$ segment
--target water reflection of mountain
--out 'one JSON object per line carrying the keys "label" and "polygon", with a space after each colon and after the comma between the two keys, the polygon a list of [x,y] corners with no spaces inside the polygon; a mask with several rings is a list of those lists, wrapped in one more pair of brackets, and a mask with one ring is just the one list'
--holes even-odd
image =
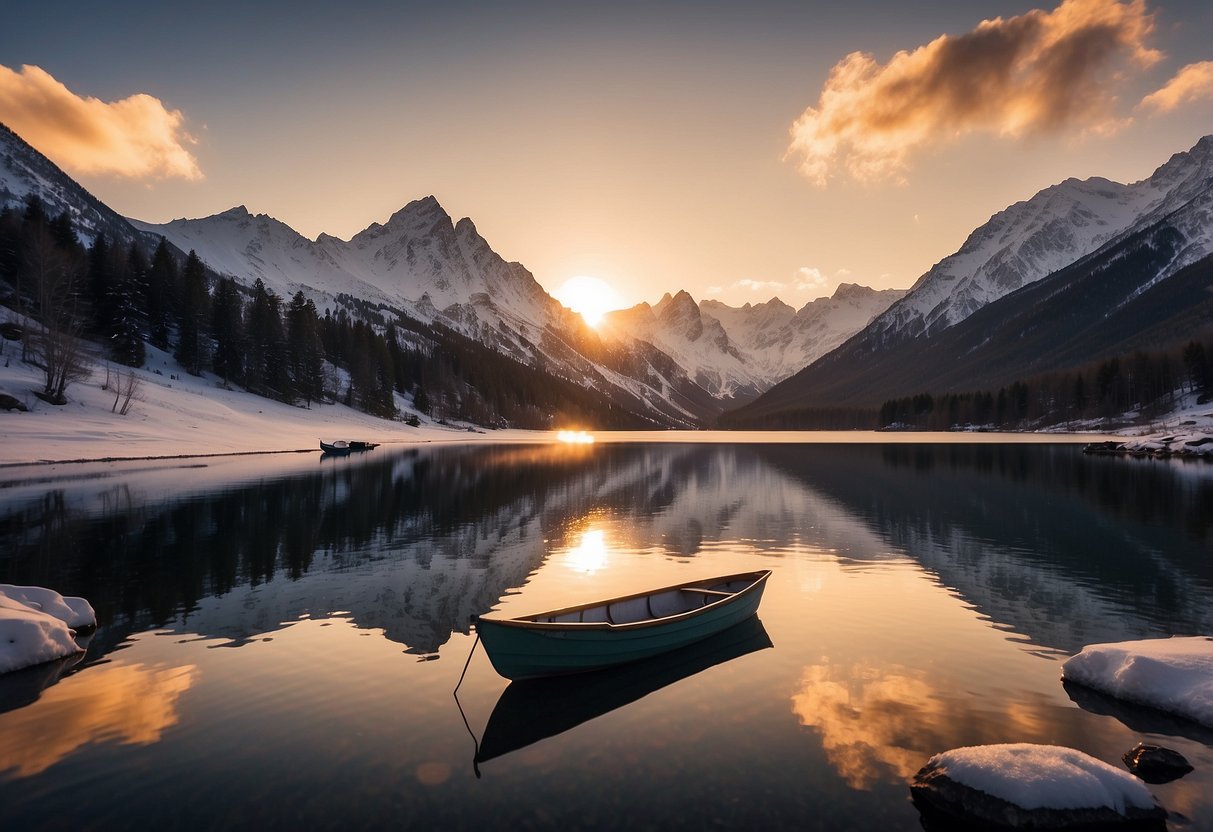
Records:
{"label": "water reflection of mountain", "polygon": [[1034,643],[1071,652],[1092,641],[1162,635],[1172,632],[1208,632],[1213,626],[1213,564],[1208,559],[1213,529],[1213,472],[1134,460],[1090,459],[1071,446],[977,445],[891,446],[815,446],[777,451],[759,448],[771,465],[846,508],[895,547],[918,561],[993,621],[1028,637]]}
{"label": "water reflection of mountain", "polygon": [[158,495],[127,478],[91,487],[86,500],[64,486],[0,504],[0,581],[47,585],[91,598],[104,625],[97,638],[102,652],[130,629],[171,625],[240,642],[302,616],[347,612],[362,627],[377,627],[414,651],[433,651],[512,588],[521,586],[549,553],[594,515],[608,515],[627,538],[613,544],[681,559],[720,545],[779,556],[798,547],[857,561],[906,556],[916,559],[992,620],[1040,644],[1070,651],[1090,641],[1176,631],[1208,631],[1213,624],[1213,565],[1207,558],[1213,521],[1213,478],[1200,469],[1081,456],[1074,447],[790,445],[655,445],[462,447],[384,454],[304,471],[284,465],[290,476],[241,479],[227,489]]}

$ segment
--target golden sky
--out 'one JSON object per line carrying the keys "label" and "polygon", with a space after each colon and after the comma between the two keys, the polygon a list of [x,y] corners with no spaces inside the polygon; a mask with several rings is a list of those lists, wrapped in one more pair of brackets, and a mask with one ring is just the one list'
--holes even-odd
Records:
{"label": "golden sky", "polygon": [[21,4],[8,12],[0,40],[0,118],[122,214],[152,221],[211,215],[238,204],[274,216],[312,238],[323,231],[345,239],[416,198],[433,193],[455,219],[468,215],[500,255],[524,263],[550,291],[575,274],[605,279],[628,304],[680,289],[737,304],[779,296],[796,307],[849,281],[882,288],[907,286],[995,212],[1069,176],[1136,181],[1213,129],[1213,6],[1204,1],[1066,0],[1057,4],[958,2],[915,4],[862,1],[849,3],[614,3],[598,8],[559,3],[477,4],[363,3],[339,7],[318,3],[210,4],[205,12],[132,2],[119,9]]}

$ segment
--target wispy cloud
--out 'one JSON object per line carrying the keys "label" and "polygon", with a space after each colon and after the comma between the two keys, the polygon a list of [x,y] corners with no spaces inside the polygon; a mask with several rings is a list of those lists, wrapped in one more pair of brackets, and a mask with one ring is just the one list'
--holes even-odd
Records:
{"label": "wispy cloud", "polygon": [[747,289],[755,292],[774,291],[779,291],[785,288],[786,284],[780,281],[766,280],[742,279],[735,284],[738,288]]}
{"label": "wispy cloud", "polygon": [[1109,132],[1126,123],[1116,115],[1116,89],[1128,68],[1153,66],[1163,55],[1146,44],[1154,25],[1144,0],[1065,0],[1054,11],[1033,10],[1019,16],[982,21],[973,31],[957,36],[943,35],[910,51],[900,51],[883,65],[870,54],[853,52],[833,67],[815,107],[808,107],[791,127],[791,142],[785,158],[794,158],[803,174],[820,187],[839,174],[839,169],[858,181],[903,180],[912,154],[926,146],[938,147],[969,133],[982,132],[1011,137],[1076,128],[1083,131]]}
{"label": "wispy cloud", "polygon": [[158,98],[140,93],[111,103],[75,94],[43,69],[27,65],[18,72],[0,64],[0,119],[44,154],[71,172],[135,178],[165,178],[202,179],[202,173],[193,154],[186,148],[195,141],[184,129],[184,117],[179,110],[168,110]]}
{"label": "wispy cloud", "polygon": [[1204,61],[1184,66],[1161,88],[1143,99],[1140,107],[1161,112],[1168,112],[1176,110],[1182,105],[1202,100],[1213,100],[1213,61]]}
{"label": "wispy cloud", "polygon": [[[797,295],[807,295],[820,296],[830,293],[844,279],[852,273],[849,269],[840,268],[831,277],[816,267],[802,266],[795,271],[788,280],[772,280],[742,279],[732,284],[730,288],[746,290],[756,293],[783,293],[788,296]],[[723,287],[710,287],[717,290],[708,294],[718,294],[723,291]]]}

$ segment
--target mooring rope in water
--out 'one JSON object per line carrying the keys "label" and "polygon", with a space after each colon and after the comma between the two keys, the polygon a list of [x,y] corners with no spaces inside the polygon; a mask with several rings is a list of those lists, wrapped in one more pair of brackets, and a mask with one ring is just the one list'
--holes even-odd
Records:
{"label": "mooring rope in water", "polygon": [[480,639],[480,634],[478,630],[476,637],[458,682],[453,691],[453,696],[466,729],[473,740],[474,745],[473,770],[476,778],[480,780],[481,774],[478,767],[479,747],[479,741],[470,725],[458,696],[458,691],[463,682]]}

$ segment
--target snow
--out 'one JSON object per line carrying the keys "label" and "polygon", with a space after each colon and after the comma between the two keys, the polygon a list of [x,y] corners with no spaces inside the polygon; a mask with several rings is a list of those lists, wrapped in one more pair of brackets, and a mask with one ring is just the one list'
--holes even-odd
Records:
{"label": "snow", "polygon": [[78,627],[95,625],[95,616],[91,606],[82,598],[64,597],[58,593],[41,587],[28,587],[0,584],[0,674],[76,654],[82,650],[75,641],[72,626]]}
{"label": "snow", "polygon": [[1165,219],[1185,234],[1186,243],[1181,255],[1158,276],[1161,280],[1213,250],[1213,194],[1207,185],[1213,172],[1213,137],[1207,136],[1186,152],[1176,154],[1146,179],[1127,185],[1096,177],[1082,181],[1070,179],[1041,191],[1029,199],[1007,207],[971,233],[959,250],[936,264],[917,281],[906,296],[873,323],[871,330],[888,334],[954,325],[985,305],[1074,262],[1108,244]]}
{"label": "snow", "polygon": [[[349,438],[388,444],[452,441],[537,441],[548,434],[533,431],[507,430],[470,434],[463,425],[443,426],[420,414],[421,427],[375,417],[339,404],[305,407],[285,404],[236,389],[225,389],[212,374],[196,377],[183,373],[170,355],[149,347],[145,367],[133,371],[142,382],[141,397],[125,417],[113,412],[114,391],[102,389],[106,375],[105,362],[97,360],[88,379],[67,387],[68,404],[54,407],[35,398],[32,391],[43,387],[40,371],[19,361],[19,345],[0,341],[0,391],[18,398],[30,412],[0,411],[0,465],[38,462],[307,450],[319,454],[319,437]],[[110,373],[131,373],[130,367],[111,366]]]}
{"label": "snow", "polygon": [[1127,807],[1150,809],[1155,805],[1152,795],[1143,783],[1126,772],[1074,749],[1056,746],[1017,743],[967,747],[954,749],[932,757],[926,766],[940,769],[953,781],[1026,809],[1071,809],[1108,808],[1123,814]]}
{"label": "snow", "polygon": [[54,591],[41,587],[0,584],[0,594],[53,617],[61,621],[71,628],[91,627],[96,625],[96,618],[94,610],[87,600],[79,597],[65,597]]}
{"label": "snow", "polygon": [[655,306],[644,303],[608,314],[600,331],[607,337],[628,338],[649,342],[674,359],[703,388],[719,399],[753,397],[792,375],[844,342],[904,294],[904,290],[877,290],[843,283],[832,297],[815,299],[797,311],[775,297],[764,303],[732,307],[715,300],[694,301],[686,291],[664,295]]}
{"label": "snow", "polygon": [[1213,638],[1205,636],[1188,636],[1088,645],[1062,665],[1062,673],[1065,680],[1081,684],[1116,698],[1175,714],[1213,728]]}

